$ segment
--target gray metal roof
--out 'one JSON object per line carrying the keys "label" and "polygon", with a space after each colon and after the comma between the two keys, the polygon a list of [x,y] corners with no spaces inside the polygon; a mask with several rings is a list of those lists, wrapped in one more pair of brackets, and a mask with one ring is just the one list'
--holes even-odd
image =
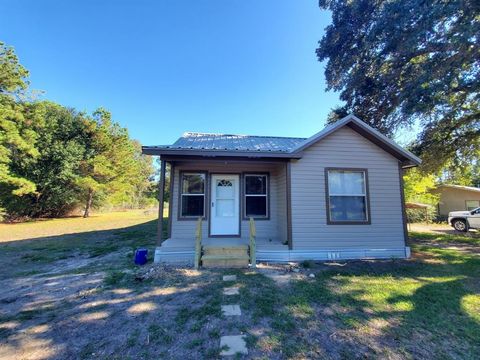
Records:
{"label": "gray metal roof", "polygon": [[305,138],[284,137],[262,136],[239,135],[225,134],[215,134],[191,132],[185,132],[174,144],[165,146],[159,146],[156,148],[171,149],[198,150],[216,150],[239,151],[268,152],[291,152],[293,149],[306,140]]}
{"label": "gray metal roof", "polygon": [[403,148],[353,115],[349,115],[344,118],[326,127],[321,131],[309,138],[240,135],[187,132],[172,145],[156,146],[142,146],[142,152],[148,155],[171,156],[234,157],[263,158],[277,158],[300,159],[305,149],[346,125],[403,162],[401,166],[405,168],[419,165],[422,161],[418,157]]}

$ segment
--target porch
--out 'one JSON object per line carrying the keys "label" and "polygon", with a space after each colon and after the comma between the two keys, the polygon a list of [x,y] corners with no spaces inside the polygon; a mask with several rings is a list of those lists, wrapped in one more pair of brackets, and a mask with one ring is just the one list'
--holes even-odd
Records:
{"label": "porch", "polygon": [[[195,256],[195,239],[199,217],[201,222],[202,260],[205,265],[209,259],[225,260],[225,264],[248,264],[250,234],[249,233],[249,219],[254,218],[256,230],[256,256],[259,261],[273,261],[288,254],[290,247],[288,232],[287,186],[288,182],[288,162],[269,159],[197,159],[174,157],[162,157],[162,168],[160,186],[160,199],[165,198],[165,185],[169,182],[169,200],[167,238],[162,238],[162,225],[159,221],[158,239],[154,262],[177,263],[193,263]],[[163,213],[163,200],[159,212]]]}
{"label": "porch", "polygon": [[[174,239],[170,238],[165,240],[160,247],[157,248],[155,255],[159,263],[193,264],[195,256],[195,237],[189,239]],[[250,248],[249,243],[249,239],[241,238],[208,238],[202,240],[202,255],[207,255],[210,253],[217,255],[232,255],[249,256]],[[282,261],[288,261],[288,256],[289,250],[288,245],[284,244],[278,239],[256,238],[256,257],[257,261]]]}

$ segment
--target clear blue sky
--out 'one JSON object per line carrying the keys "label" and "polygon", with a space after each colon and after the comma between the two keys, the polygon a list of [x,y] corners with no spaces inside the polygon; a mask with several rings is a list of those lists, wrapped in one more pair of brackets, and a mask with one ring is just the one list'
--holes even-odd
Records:
{"label": "clear blue sky", "polygon": [[44,98],[86,111],[102,106],[112,111],[114,119],[129,129],[131,136],[148,145],[172,143],[183,131],[190,131],[289,136],[309,136],[321,129],[331,108],[340,103],[337,94],[325,91],[323,65],[316,60],[315,51],[324,29],[330,23],[330,15],[319,9],[316,0],[154,0],[147,1],[52,0],[1,0],[0,39],[15,48],[23,65],[31,71],[31,88],[45,91]]}

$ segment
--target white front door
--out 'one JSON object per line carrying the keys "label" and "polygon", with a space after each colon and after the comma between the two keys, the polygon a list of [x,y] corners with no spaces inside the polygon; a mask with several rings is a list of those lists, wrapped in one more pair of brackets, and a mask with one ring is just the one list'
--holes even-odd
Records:
{"label": "white front door", "polygon": [[211,184],[210,235],[239,235],[240,212],[239,211],[239,175],[212,175]]}

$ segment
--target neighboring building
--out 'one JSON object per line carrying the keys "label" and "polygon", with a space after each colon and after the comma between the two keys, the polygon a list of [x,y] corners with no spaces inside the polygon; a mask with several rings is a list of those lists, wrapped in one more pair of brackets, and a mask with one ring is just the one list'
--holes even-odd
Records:
{"label": "neighboring building", "polygon": [[480,188],[465,186],[444,184],[439,186],[431,193],[436,193],[440,195],[438,206],[438,212],[440,216],[448,216],[448,213],[452,211],[471,210],[480,207]]}
{"label": "neighboring building", "polygon": [[[160,199],[163,197],[166,164],[170,166],[171,180],[168,227],[168,239],[162,239],[160,230],[155,260],[163,262],[193,261],[195,250],[195,235],[198,218],[202,218],[203,263],[212,265],[214,260],[234,259],[235,247],[246,249],[246,253],[236,252],[240,258],[248,252],[249,236],[249,219],[253,217],[256,227],[256,256],[258,261],[297,261],[307,259],[341,259],[409,257],[409,249],[406,245],[406,227],[403,194],[402,172],[404,168],[417,166],[421,160],[351,114],[309,138],[302,138],[186,133],[171,146],[143,146],[143,153],[160,156],[163,168],[160,184]],[[229,247],[233,249],[229,254],[219,251]],[[163,200],[159,213],[163,213]]]}

